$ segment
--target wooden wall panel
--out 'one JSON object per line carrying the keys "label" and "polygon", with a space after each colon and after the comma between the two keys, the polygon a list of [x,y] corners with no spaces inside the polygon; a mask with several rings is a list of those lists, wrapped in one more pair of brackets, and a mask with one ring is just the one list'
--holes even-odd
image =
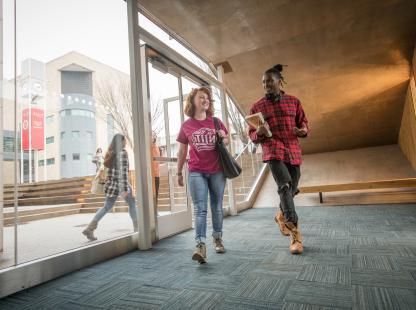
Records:
{"label": "wooden wall panel", "polygon": [[408,90],[407,92],[405,106],[404,105],[402,120],[399,135],[398,143],[406,157],[409,161],[414,169],[416,170],[416,93],[415,80],[413,76],[410,81]]}

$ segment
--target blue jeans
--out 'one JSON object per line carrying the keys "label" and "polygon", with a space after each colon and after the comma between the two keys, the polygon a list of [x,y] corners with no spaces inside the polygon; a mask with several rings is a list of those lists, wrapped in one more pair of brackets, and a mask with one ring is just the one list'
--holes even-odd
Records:
{"label": "blue jeans", "polygon": [[[93,219],[93,221],[95,221],[99,222],[113,207],[118,197],[119,196],[111,196],[113,197],[106,196],[105,200],[104,205],[102,208],[97,211]],[[135,201],[135,199],[132,194],[132,190],[130,186],[129,185],[128,191],[128,195],[124,198],[129,208],[129,213],[134,225],[137,223],[137,211]]]}
{"label": "blue jeans", "polygon": [[197,243],[201,242],[205,243],[206,239],[207,221],[208,192],[210,196],[211,211],[212,215],[213,231],[212,235],[214,238],[218,238],[222,236],[223,217],[223,212],[222,205],[225,186],[226,181],[223,175],[223,172],[218,172],[214,174],[201,173],[197,172],[190,172],[188,181],[190,192],[194,206],[195,224],[195,228],[196,234],[195,239]]}

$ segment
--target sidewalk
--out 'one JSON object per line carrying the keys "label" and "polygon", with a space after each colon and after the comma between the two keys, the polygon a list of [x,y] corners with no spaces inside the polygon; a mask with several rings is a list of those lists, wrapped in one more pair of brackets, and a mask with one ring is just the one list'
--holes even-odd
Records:
{"label": "sidewalk", "polygon": [[[92,213],[86,213],[46,219],[20,224],[18,227],[18,264],[22,263],[62,252],[86,245],[90,243],[81,232],[88,224],[95,214]],[[132,222],[128,213],[110,212],[101,220],[95,234],[99,241],[133,233],[133,227]],[[4,228],[4,251],[0,255],[0,269],[14,265],[14,226]]]}

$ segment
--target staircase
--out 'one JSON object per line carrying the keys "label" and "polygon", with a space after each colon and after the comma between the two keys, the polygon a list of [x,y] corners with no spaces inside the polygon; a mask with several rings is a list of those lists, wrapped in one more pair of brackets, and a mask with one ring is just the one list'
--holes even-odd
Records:
{"label": "staircase", "polygon": [[[18,213],[19,223],[23,223],[31,221],[76,214],[85,213],[94,213],[103,206],[105,195],[99,195],[91,194],[90,189],[93,176],[86,176],[84,177],[78,177],[19,185],[18,190]],[[159,195],[157,201],[157,211],[174,211],[186,209],[187,201],[185,187],[178,187],[176,177],[172,177],[172,185],[169,186],[168,175],[160,176],[160,182]],[[243,173],[237,178],[233,180],[236,199],[237,203],[245,200],[246,196],[249,192],[258,174],[258,168],[252,169],[252,159],[248,153],[240,157],[239,162],[243,168]],[[13,185],[9,184],[4,186],[4,203],[3,213],[5,226],[13,225],[14,221],[14,190]],[[113,209],[113,212],[127,212],[129,208],[120,196]],[[228,192],[226,187],[224,201],[224,205],[228,205]],[[173,204],[171,203],[170,188],[173,192]],[[255,164],[255,168],[262,165]]]}
{"label": "staircase", "polygon": [[[103,204],[105,198],[104,195],[96,195],[90,193],[92,176],[69,178],[64,179],[18,185],[18,217],[20,223],[49,218],[84,213],[95,213]],[[5,226],[13,225],[14,221],[14,202],[13,198],[14,192],[13,185],[8,184],[4,186],[4,208],[3,210]],[[123,200],[119,198],[114,208],[114,212],[126,212],[128,208]]]}

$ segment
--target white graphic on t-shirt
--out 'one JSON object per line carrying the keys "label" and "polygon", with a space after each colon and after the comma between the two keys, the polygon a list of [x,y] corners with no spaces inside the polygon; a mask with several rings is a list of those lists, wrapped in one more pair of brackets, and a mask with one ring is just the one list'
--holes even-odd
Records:
{"label": "white graphic on t-shirt", "polygon": [[214,130],[210,128],[200,128],[200,129],[192,133],[192,142],[198,152],[201,151],[206,151],[215,149],[215,130]]}

